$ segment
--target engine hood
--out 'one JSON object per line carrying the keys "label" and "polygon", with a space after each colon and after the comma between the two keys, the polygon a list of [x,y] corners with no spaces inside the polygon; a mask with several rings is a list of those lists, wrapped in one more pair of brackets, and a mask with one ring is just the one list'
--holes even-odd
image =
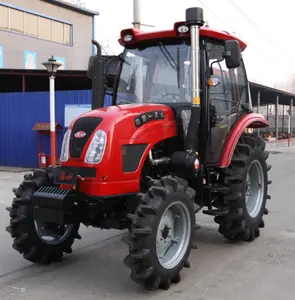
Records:
{"label": "engine hood", "polygon": [[151,123],[150,121],[164,120],[167,121],[174,121],[174,112],[169,106],[161,104],[123,104],[125,105],[110,106],[92,110],[81,115],[72,122],[69,128],[71,129],[77,120],[81,118],[94,118],[96,117],[102,120],[99,125],[99,128],[107,132],[116,129],[120,132],[120,138],[129,138],[133,135],[136,130],[140,129],[146,125]]}

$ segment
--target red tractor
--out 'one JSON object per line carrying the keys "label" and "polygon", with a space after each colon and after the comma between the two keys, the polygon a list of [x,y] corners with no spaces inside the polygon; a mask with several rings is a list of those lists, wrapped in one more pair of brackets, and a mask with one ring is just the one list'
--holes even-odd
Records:
{"label": "red tractor", "polygon": [[[266,206],[268,195],[268,172],[270,168],[266,161],[269,155],[265,148],[265,143],[252,129],[265,127],[269,125],[262,115],[253,112],[248,81],[241,53],[247,46],[244,42],[228,33],[212,29],[204,25],[202,8],[188,8],[186,12],[186,21],[175,23],[171,30],[155,32],[144,32],[132,28],[121,31],[119,42],[125,49],[117,58],[118,66],[115,76],[109,73],[110,62],[106,63],[102,58],[100,45],[94,40],[98,53],[90,59],[89,70],[93,84],[93,109],[75,119],[69,127],[64,137],[60,156],[61,166],[38,170],[24,176],[24,181],[14,191],[15,197],[9,210],[11,221],[7,230],[14,240],[13,247],[29,261],[42,264],[60,260],[64,253],[72,253],[71,246],[76,238],[81,238],[78,232],[80,224],[107,229],[128,229],[130,233],[123,239],[129,246],[129,253],[124,262],[131,270],[131,278],[146,289],[168,289],[171,283],[179,283],[181,270],[189,265],[188,258],[194,245],[193,238],[196,227],[196,213],[204,207],[203,213],[213,216],[221,234],[231,241],[252,241],[260,235],[260,228],[264,227],[263,215],[268,213]],[[112,95],[112,105],[104,108],[104,99],[106,92]]]}

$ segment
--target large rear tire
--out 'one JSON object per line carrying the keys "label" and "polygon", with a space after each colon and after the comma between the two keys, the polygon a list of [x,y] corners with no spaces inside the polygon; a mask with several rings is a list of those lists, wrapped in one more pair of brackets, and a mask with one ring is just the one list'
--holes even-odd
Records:
{"label": "large rear tire", "polygon": [[231,163],[227,169],[221,174],[221,183],[231,188],[231,195],[227,196],[229,208],[229,215],[215,217],[215,222],[219,224],[219,232],[226,238],[232,241],[251,241],[260,236],[260,229],[265,226],[263,215],[268,213],[266,206],[267,199],[271,199],[268,193],[268,184],[272,183],[268,179],[268,172],[271,167],[266,161],[269,155],[265,148],[265,143],[260,137],[255,134],[248,134],[244,133],[241,137],[234,152]]}
{"label": "large rear tire", "polygon": [[187,182],[180,178],[168,176],[154,182],[146,194],[142,196],[141,201],[134,214],[130,216],[132,223],[129,236],[123,240],[129,245],[129,254],[124,261],[125,265],[132,269],[131,274],[131,279],[138,283],[146,289],[151,290],[158,288],[168,290],[171,283],[176,283],[180,281],[180,272],[183,267],[189,267],[188,259],[193,243],[192,239],[195,225],[195,213],[194,209],[195,191],[187,186]]}
{"label": "large rear tire", "polygon": [[80,224],[75,224],[62,228],[55,224],[40,224],[34,220],[33,216],[32,195],[39,187],[44,186],[52,185],[47,170],[38,170],[30,174],[25,175],[23,181],[18,188],[13,190],[16,197],[12,202],[12,206],[7,208],[10,216],[10,225],[6,229],[14,240],[12,247],[21,254],[28,261],[41,264],[47,264],[61,259],[64,253],[71,253],[72,251],[71,247],[75,239],[80,237],[78,233],[79,227]]}

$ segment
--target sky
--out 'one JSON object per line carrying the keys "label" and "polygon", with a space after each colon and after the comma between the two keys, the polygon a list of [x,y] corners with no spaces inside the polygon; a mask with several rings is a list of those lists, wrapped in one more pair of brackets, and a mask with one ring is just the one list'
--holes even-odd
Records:
{"label": "sky", "polygon": [[[232,33],[245,41],[249,45],[243,54],[249,80],[262,84],[289,91],[295,81],[295,39],[293,39],[293,23],[295,4],[290,0],[271,1],[261,0],[141,0],[142,8],[141,23],[155,26],[154,28],[142,26],[143,30],[150,31],[168,29],[172,28],[174,23],[185,19],[185,9],[194,6],[202,7],[204,11],[204,19],[208,22],[210,27],[220,30],[225,30]],[[107,54],[119,54],[123,49],[117,42],[121,29],[132,27],[133,15],[133,0],[108,0],[104,1],[92,0],[81,0],[87,8],[98,11],[100,15],[96,19],[96,38],[103,46]]]}

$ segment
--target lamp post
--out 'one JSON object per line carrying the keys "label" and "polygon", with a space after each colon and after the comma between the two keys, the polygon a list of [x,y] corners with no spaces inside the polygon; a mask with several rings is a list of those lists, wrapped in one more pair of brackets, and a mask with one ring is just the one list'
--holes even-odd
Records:
{"label": "lamp post", "polygon": [[49,74],[50,94],[50,137],[51,159],[51,165],[54,166],[56,165],[56,142],[55,121],[55,75],[58,69],[62,64],[58,63],[53,55],[52,56],[52,57],[42,64],[46,67]]}

